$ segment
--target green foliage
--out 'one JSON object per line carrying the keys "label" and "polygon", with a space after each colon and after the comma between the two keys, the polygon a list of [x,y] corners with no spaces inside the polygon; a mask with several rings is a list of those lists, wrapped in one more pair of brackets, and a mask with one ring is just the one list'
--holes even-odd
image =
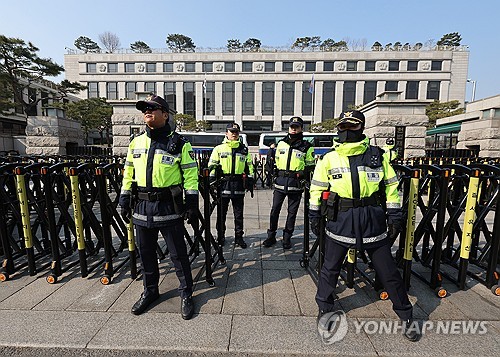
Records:
{"label": "green foliage", "polygon": [[304,37],[300,38],[297,38],[293,44],[292,45],[292,49],[294,48],[298,48],[302,51],[307,48],[308,48],[311,40],[311,37]]}
{"label": "green foliage", "polygon": [[249,38],[244,42],[242,47],[244,52],[258,52],[261,46],[261,42],[259,39],[253,38]]}
{"label": "green foliage", "polygon": [[332,51],[336,43],[333,39],[329,38],[325,40],[321,43],[320,49],[323,51]]}
{"label": "green foliage", "polygon": [[40,50],[30,42],[26,43],[24,40],[16,38],[9,38],[0,34],[0,82],[6,91],[1,97],[3,111],[14,106],[14,102],[21,106],[26,114],[30,112],[32,108],[37,106],[38,102],[42,100],[41,96],[36,95],[27,97],[22,94],[29,89],[36,94],[37,89],[32,83],[37,83],[46,84],[55,90],[52,94],[52,100],[57,101],[87,88],[76,82],[71,82],[67,80],[63,80],[60,84],[55,84],[44,79],[47,76],[57,76],[63,72],[64,68],[53,61],[49,58],[40,58],[36,53]]}
{"label": "green foliage", "polygon": [[180,34],[168,34],[166,41],[167,47],[173,52],[195,52],[196,47],[193,41],[190,37]]}
{"label": "green foliage", "polygon": [[196,120],[193,116],[189,114],[178,113],[174,115],[176,131],[180,132],[185,131],[194,131],[196,132],[205,131],[211,128],[211,124],[204,120]]}
{"label": "green foliage", "polygon": [[436,120],[438,119],[452,116],[462,114],[465,112],[465,108],[458,108],[460,104],[459,100],[454,100],[446,102],[440,102],[439,100],[435,100],[435,101],[429,104],[426,108],[426,114],[429,118],[429,122],[427,126],[429,129],[436,126]]}
{"label": "green foliage", "polygon": [[85,143],[88,144],[88,134],[90,130],[97,129],[101,131],[104,129],[109,130],[111,127],[111,117],[113,113],[113,109],[111,105],[107,103],[105,98],[91,98],[72,103],[67,103],[64,107],[66,110],[66,116],[80,122],[85,136]]}
{"label": "green foliage", "polygon": [[80,36],[75,40],[74,44],[76,48],[84,52],[85,53],[100,53],[101,49],[96,42],[95,42],[89,38],[84,36]]}
{"label": "green foliage", "polygon": [[309,131],[312,132],[318,133],[327,132],[335,132],[337,131],[336,127],[338,123],[339,119],[340,118],[331,118],[333,119],[328,119],[323,121],[319,123],[313,124],[310,127]]}
{"label": "green foliage", "polygon": [[461,35],[457,32],[452,32],[454,33],[450,33],[443,35],[443,36],[436,44],[439,46],[460,46],[461,40],[462,40]]}
{"label": "green foliage", "polygon": [[372,51],[381,51],[383,48],[382,44],[380,42],[376,41],[372,46],[372,48],[371,46]]}
{"label": "green foliage", "polygon": [[228,51],[231,52],[240,52],[242,51],[242,47],[241,42],[237,39],[229,39],[228,41],[227,39],[227,44],[226,46]]}
{"label": "green foliage", "polygon": [[137,41],[131,44],[130,45],[130,49],[136,53],[152,53],[152,49],[146,43],[142,41]]}
{"label": "green foliage", "polygon": [[314,48],[320,47],[321,43],[321,41],[320,36],[312,36],[309,43],[309,47]]}

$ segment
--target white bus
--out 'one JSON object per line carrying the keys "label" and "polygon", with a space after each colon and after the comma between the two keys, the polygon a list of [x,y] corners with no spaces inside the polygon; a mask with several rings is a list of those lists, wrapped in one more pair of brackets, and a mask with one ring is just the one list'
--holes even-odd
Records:
{"label": "white bus", "polygon": [[[222,143],[225,137],[225,133],[207,132],[178,132],[183,136],[190,142],[195,152],[211,150],[216,146]],[[246,134],[240,133],[240,141],[244,144],[248,146],[247,141]]]}
{"label": "white bus", "polygon": [[[304,139],[307,140],[313,144],[314,150],[315,155],[321,155],[325,153],[330,150],[333,145],[333,139],[337,137],[337,134],[331,133],[318,133],[304,132]],[[260,134],[259,145],[259,156],[266,156],[270,145],[274,142],[276,144],[288,134],[287,132],[275,132],[271,133],[264,133]]]}

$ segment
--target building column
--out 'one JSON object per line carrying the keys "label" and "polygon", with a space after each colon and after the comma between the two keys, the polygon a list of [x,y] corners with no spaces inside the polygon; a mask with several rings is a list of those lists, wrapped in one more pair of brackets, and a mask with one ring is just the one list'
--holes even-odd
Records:
{"label": "building column", "polygon": [[176,94],[176,109],[177,113],[184,113],[184,95],[183,82],[175,82],[176,88],[175,90]]}
{"label": "building column", "polygon": [[234,117],[236,122],[243,128],[242,119],[242,82],[240,81],[236,81],[235,84],[235,96],[234,101],[235,99],[234,108]]}
{"label": "building column", "polygon": [[335,106],[334,110],[335,114],[334,118],[338,118],[342,112],[343,100],[344,81],[336,81],[335,96]]}
{"label": "building column", "polygon": [[274,105],[274,121],[276,121],[276,117],[281,123],[282,119],[282,100],[283,92],[282,94],[283,88],[283,82],[281,81],[276,81],[275,84]]}
{"label": "building column", "polygon": [[216,81],[215,84],[215,104],[214,102],[215,108],[215,115],[216,119],[221,119],[222,117],[222,82]]}
{"label": "building column", "polygon": [[427,91],[428,81],[420,81],[419,86],[419,91],[418,98],[422,100],[427,99]]}
{"label": "building column", "polygon": [[323,96],[323,92],[324,82],[322,81],[316,81],[315,84],[314,93],[315,97],[314,100],[313,117],[313,121],[310,123],[313,124],[322,122],[322,110]]}
{"label": "building column", "polygon": [[449,100],[449,94],[450,82],[448,81],[441,81],[440,86],[439,100],[442,102],[450,101]]}
{"label": "building column", "polygon": [[356,89],[355,104],[356,106],[364,104],[363,103],[364,89],[365,81],[358,81],[360,80],[356,81]]}
{"label": "building column", "polygon": [[201,82],[195,82],[195,93],[196,97],[195,110],[196,116],[195,114],[195,119],[198,120],[202,120],[203,118],[203,99],[204,101],[203,92],[203,83]]}

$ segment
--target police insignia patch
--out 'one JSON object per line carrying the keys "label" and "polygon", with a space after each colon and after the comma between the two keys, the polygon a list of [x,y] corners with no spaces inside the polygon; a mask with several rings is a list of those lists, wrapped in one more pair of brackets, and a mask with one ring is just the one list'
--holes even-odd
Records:
{"label": "police insignia patch", "polygon": [[163,155],[161,161],[162,164],[167,164],[171,165],[173,163],[174,159],[174,157],[167,155]]}
{"label": "police insignia patch", "polygon": [[190,151],[188,152],[190,157],[194,160],[195,160],[195,155],[194,151]]}

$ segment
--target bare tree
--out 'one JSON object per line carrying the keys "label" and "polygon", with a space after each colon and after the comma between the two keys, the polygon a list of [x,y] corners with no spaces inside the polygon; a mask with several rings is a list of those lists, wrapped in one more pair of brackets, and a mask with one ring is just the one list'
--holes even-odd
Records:
{"label": "bare tree", "polygon": [[99,33],[98,37],[101,44],[107,51],[108,53],[112,53],[120,47],[120,42],[119,37],[115,34],[108,31],[105,32],[100,34]]}

